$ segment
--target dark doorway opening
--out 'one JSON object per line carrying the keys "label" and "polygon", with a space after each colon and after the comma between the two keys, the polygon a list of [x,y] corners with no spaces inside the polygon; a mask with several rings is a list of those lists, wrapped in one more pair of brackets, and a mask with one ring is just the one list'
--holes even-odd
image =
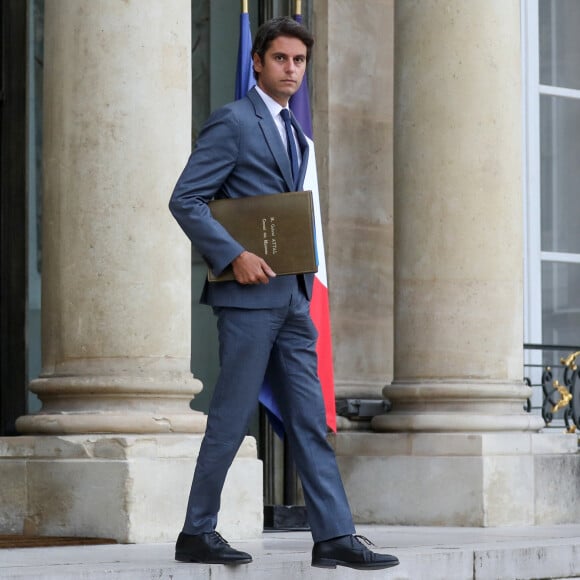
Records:
{"label": "dark doorway opening", "polygon": [[0,220],[0,435],[14,435],[16,418],[26,412],[26,264],[26,32],[27,3],[20,0],[3,0],[0,6]]}

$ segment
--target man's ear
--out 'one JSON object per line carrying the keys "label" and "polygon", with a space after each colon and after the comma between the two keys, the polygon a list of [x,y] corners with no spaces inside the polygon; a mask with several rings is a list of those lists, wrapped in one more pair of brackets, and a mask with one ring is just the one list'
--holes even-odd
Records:
{"label": "man's ear", "polygon": [[253,57],[253,65],[255,72],[260,73],[263,65],[260,57],[258,53],[254,53]]}

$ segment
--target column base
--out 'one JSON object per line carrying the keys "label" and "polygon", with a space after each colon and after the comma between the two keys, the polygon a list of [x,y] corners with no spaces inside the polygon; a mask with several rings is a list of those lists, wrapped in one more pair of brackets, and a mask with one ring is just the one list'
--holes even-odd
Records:
{"label": "column base", "polygon": [[335,397],[338,399],[347,399],[351,398],[358,399],[381,399],[384,386],[384,380],[371,381],[371,380],[339,380],[335,380]]}
{"label": "column base", "polygon": [[[183,524],[190,486],[202,435],[168,435],[122,435],[29,436],[0,438],[0,470],[3,476],[0,491],[0,533],[21,533],[33,535],[76,536],[112,538],[122,543],[170,542],[175,540]],[[245,539],[260,537],[263,528],[262,463],[257,458],[256,441],[247,436],[228,474],[222,500],[218,529],[226,538]]]}
{"label": "column base", "polygon": [[42,400],[42,409],[39,413],[18,417],[15,427],[21,435],[85,435],[90,433],[139,434],[204,433],[207,417],[202,413],[190,410],[190,402],[202,389],[202,383],[191,375],[188,361],[173,357],[120,357],[116,359],[109,358],[81,359],[61,363],[53,373],[45,373],[31,383],[30,388]]}
{"label": "column base", "polygon": [[459,380],[437,381],[408,381],[398,380],[384,387],[383,394],[392,404],[392,411],[386,414],[374,416],[371,423],[372,428],[379,432],[394,432],[398,433],[417,432],[437,432],[441,433],[460,432],[506,432],[539,431],[545,426],[542,418],[524,411],[524,403],[531,395],[531,388],[521,382],[502,382]]}
{"label": "column base", "polygon": [[473,526],[480,527],[575,523],[580,520],[580,498],[576,489],[580,474],[580,459],[577,436],[572,434],[506,433],[378,433],[338,433],[333,439],[339,464],[355,520],[359,524],[446,526]]}

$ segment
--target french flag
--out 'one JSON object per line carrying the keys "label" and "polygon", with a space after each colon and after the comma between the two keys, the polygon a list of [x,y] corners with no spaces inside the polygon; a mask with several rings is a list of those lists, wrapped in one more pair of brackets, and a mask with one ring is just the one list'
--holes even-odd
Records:
{"label": "french flag", "polygon": [[[310,153],[303,188],[312,191],[315,219],[315,230],[317,250],[318,270],[314,282],[310,311],[313,322],[319,334],[317,345],[318,371],[325,405],[327,426],[336,433],[336,412],[334,390],[332,347],[327,279],[315,154],[312,138],[313,136],[307,80],[305,75],[300,88],[290,100],[289,106],[302,128],[308,140]],[[235,99],[241,99],[254,86],[253,65],[251,57],[252,38],[247,3],[244,2],[240,18],[240,31],[237,66]],[[274,431],[282,438],[284,433],[282,420],[270,387],[265,380],[258,399],[266,409]],[[302,15],[294,15],[295,20],[302,22]]]}

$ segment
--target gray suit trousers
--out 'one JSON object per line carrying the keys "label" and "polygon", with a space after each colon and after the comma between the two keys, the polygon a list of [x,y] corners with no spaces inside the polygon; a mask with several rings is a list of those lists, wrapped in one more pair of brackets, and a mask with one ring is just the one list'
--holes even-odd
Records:
{"label": "gray suit trousers", "polygon": [[206,434],[202,443],[193,479],[183,532],[197,534],[215,530],[221,495],[227,472],[241,444],[256,406],[263,379],[267,375],[282,414],[286,435],[303,487],[310,527],[315,542],[355,532],[351,513],[333,451],[326,438],[327,431],[324,405],[317,373],[316,340],[317,334],[309,314],[309,304],[297,281],[286,306],[267,309],[217,308],[221,369],[210,405]]}

